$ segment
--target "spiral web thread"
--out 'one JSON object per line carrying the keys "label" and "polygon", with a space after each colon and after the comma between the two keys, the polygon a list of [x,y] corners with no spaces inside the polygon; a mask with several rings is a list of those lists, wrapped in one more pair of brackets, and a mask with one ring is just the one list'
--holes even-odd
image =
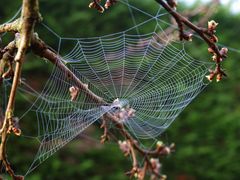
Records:
{"label": "spiral web thread", "polygon": [[[163,20],[162,17],[169,15],[160,8],[155,15],[150,14],[129,3],[128,0],[123,0],[118,3],[120,3],[128,8],[133,22],[133,27],[121,32],[104,36],[89,38],[67,38],[61,37],[47,26],[43,24],[45,28],[55,34],[59,41],[59,46],[57,50],[63,63],[83,82],[87,85],[89,89],[109,103],[108,105],[100,105],[95,102],[81,90],[76,101],[72,102],[70,98],[69,88],[77,85],[67,77],[65,73],[55,67],[42,92],[38,93],[28,87],[25,89],[38,97],[29,110],[19,119],[21,119],[30,111],[36,112],[38,131],[37,139],[39,140],[40,146],[36,156],[26,175],[36,168],[37,166],[69,142],[84,130],[103,116],[107,112],[112,113],[117,108],[123,108],[130,107],[135,110],[135,115],[126,117],[120,120],[137,139],[150,139],[159,136],[176,118],[183,110],[207,85],[204,81],[205,76],[212,64],[195,60],[186,53],[184,48],[184,44],[170,41],[164,33],[164,29],[161,25]],[[154,22],[156,27],[146,34],[141,34],[139,29],[143,26]],[[149,17],[144,22],[137,23],[134,13],[141,13]],[[70,44],[74,45],[68,52],[65,48]],[[134,35],[131,30],[135,30]]]}

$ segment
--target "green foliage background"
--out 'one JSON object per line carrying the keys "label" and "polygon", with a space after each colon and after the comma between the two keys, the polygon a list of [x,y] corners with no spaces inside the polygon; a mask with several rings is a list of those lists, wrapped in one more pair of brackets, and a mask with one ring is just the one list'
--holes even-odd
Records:
{"label": "green foliage background", "polygon": [[[219,83],[213,83],[206,88],[185,110],[177,119],[162,137],[161,140],[167,143],[176,142],[176,152],[169,157],[162,159],[163,165],[163,173],[167,174],[170,179],[190,179],[237,180],[240,176],[240,102],[240,73],[239,52],[230,51],[228,59],[224,64],[229,77]],[[29,175],[26,179],[36,180],[41,179],[47,179],[52,180],[63,179],[76,180],[74,179],[93,180],[122,180],[127,179],[124,174],[130,167],[130,161],[123,157],[117,146],[110,144],[104,146],[100,145],[98,141],[92,139],[80,137],[72,142],[57,153]],[[130,24],[129,15],[125,9],[115,7],[109,11],[102,15],[87,8],[89,2],[77,0],[66,1],[50,0],[40,0],[41,11],[45,22],[61,35],[70,35],[74,37],[96,36],[120,31],[126,24]],[[227,7],[219,7],[218,12],[214,15],[213,19],[220,23],[218,30],[219,39],[222,44],[239,49],[240,44],[239,29],[240,15],[234,15],[230,13]],[[31,139],[10,137],[8,148],[11,162],[16,165],[14,167],[19,173],[27,168],[26,162],[30,159],[30,155],[36,150],[37,146]],[[28,61],[24,68],[24,76],[29,76],[37,82],[47,70],[43,64],[35,57],[36,61]],[[1,0],[0,5],[0,22],[3,22],[14,14],[20,6],[21,1],[13,1]],[[190,49],[192,55],[196,57],[202,57],[207,58],[206,52],[207,46],[203,43],[196,43],[196,48]],[[101,132],[97,127],[92,127],[85,132],[89,136],[99,138]],[[55,47],[55,35],[41,35],[51,46]],[[155,1],[144,1],[142,5],[150,11],[154,9]],[[24,106],[24,99],[18,98],[19,107]],[[31,130],[31,124],[27,124],[21,121],[21,125]],[[29,122],[35,121],[28,116]],[[110,16],[107,22],[105,20],[106,16]],[[21,108],[16,108],[17,111],[21,111]],[[184,4],[180,9],[185,9]]]}

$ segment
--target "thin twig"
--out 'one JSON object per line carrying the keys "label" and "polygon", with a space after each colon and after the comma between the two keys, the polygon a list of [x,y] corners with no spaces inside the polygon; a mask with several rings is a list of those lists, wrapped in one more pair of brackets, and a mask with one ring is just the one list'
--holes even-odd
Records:
{"label": "thin twig", "polygon": [[102,104],[106,104],[106,102],[100,97],[95,94],[82,82],[78,78],[75,74],[74,74],[62,63],[61,59],[62,58],[53,51],[39,38],[38,38],[36,34],[35,34],[32,40],[32,45],[31,47],[35,54],[48,60],[61,70],[62,72],[66,74],[66,78],[67,77],[73,81],[81,91],[85,93],[88,97],[97,103]]}
{"label": "thin twig", "polygon": [[17,25],[19,25],[19,20],[21,19],[18,19],[10,23],[5,23],[7,24],[0,25],[0,34],[8,32],[18,32],[19,31],[19,27],[21,27]]}
{"label": "thin twig", "polygon": [[215,37],[213,33],[208,31],[208,29],[199,27],[195,25],[183,16],[177,12],[174,8],[170,7],[164,0],[156,0],[159,4],[171,14],[175,19],[178,25],[179,25],[180,39],[186,39],[186,35],[183,30],[183,24],[190,28],[191,29],[199,35],[208,45],[214,52],[216,55],[216,66],[215,73],[218,74],[225,74],[221,68],[221,59],[224,58],[225,58],[222,53],[221,55],[219,48],[217,46],[215,41],[212,40],[216,38]]}
{"label": "thin twig", "polygon": [[1,135],[0,156],[1,160],[2,160],[6,170],[10,175],[11,177],[15,179],[16,177],[7,159],[6,154],[6,143],[8,135],[8,133],[12,130],[13,126],[12,117],[13,119],[13,111],[15,100],[16,93],[18,85],[20,80],[22,65],[25,58],[25,55],[28,48],[31,42],[31,39],[35,24],[38,21],[39,17],[38,4],[38,0],[23,0],[23,5],[21,17],[19,21],[15,21],[14,23],[10,24],[3,25],[2,29],[6,31],[8,31],[7,26],[9,29],[9,31],[19,30],[19,36],[20,36],[18,44],[18,50],[16,55],[14,59],[15,63],[15,68],[12,86],[11,89],[5,114],[5,117],[3,125],[1,131]]}

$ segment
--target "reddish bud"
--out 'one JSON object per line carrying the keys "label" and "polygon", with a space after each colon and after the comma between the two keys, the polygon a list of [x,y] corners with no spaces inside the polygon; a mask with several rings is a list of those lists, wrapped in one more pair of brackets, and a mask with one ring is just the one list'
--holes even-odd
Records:
{"label": "reddish bud", "polygon": [[21,134],[21,129],[19,128],[13,127],[12,129],[13,133],[17,136],[20,136]]}
{"label": "reddish bud", "polygon": [[71,97],[71,101],[76,101],[77,98],[79,94],[79,88],[74,86],[73,86],[69,88],[70,95]]}
{"label": "reddish bud", "polygon": [[130,153],[131,149],[130,144],[126,141],[118,141],[119,146],[120,150],[124,153],[125,156],[128,156]]}
{"label": "reddish bud", "polygon": [[138,169],[138,173],[136,174],[138,174],[137,178],[139,179],[137,180],[144,180],[145,175],[145,171],[142,167],[141,169]]}
{"label": "reddish bud", "polygon": [[89,4],[89,8],[93,8],[97,9],[100,13],[103,13],[104,12],[104,8],[98,3],[102,0],[98,0],[94,1]]}
{"label": "reddish bud", "polygon": [[6,133],[10,133],[13,132],[16,136],[20,136],[21,135],[21,131],[19,123],[19,118],[15,117],[12,118],[12,123],[10,125],[8,129],[8,132]]}
{"label": "reddish bud", "polygon": [[213,62],[214,61],[217,61],[217,55],[215,53],[212,57]]}
{"label": "reddish bud", "polygon": [[216,30],[216,28],[218,24],[219,23],[217,23],[213,20],[212,20],[208,22],[208,28],[211,32],[212,31]]}
{"label": "reddish bud", "polygon": [[222,79],[222,74],[220,72],[218,75],[217,73],[216,80],[218,82],[220,82]]}
{"label": "reddish bud", "polygon": [[215,76],[215,75],[214,71],[210,70],[210,74],[206,76],[205,77],[211,82]]}
{"label": "reddish bud", "polygon": [[228,49],[225,47],[220,50],[220,54],[224,57],[227,57]]}
{"label": "reddish bud", "polygon": [[213,49],[210,47],[208,48],[208,52],[212,54],[215,53]]}
{"label": "reddish bud", "polygon": [[164,145],[162,141],[158,141],[156,145],[158,147],[156,148],[160,148],[164,147]]}
{"label": "reddish bud", "polygon": [[171,8],[176,9],[177,5],[177,0],[167,0],[168,5],[169,5]]}
{"label": "reddish bud", "polygon": [[210,37],[210,40],[214,43],[218,42],[218,40],[217,36],[213,35]]}
{"label": "reddish bud", "polygon": [[192,41],[193,34],[190,33],[188,34],[183,33],[181,36],[182,38],[188,41]]}
{"label": "reddish bud", "polygon": [[166,147],[163,149],[164,153],[164,154],[169,155],[171,153],[171,149],[168,147]]}
{"label": "reddish bud", "polygon": [[159,163],[159,159],[153,158],[151,158],[150,161],[152,168],[155,173],[159,174],[161,166],[160,161]]}
{"label": "reddish bud", "polygon": [[107,0],[104,6],[106,9],[107,9],[112,6],[116,3],[118,2],[115,0]]}
{"label": "reddish bud", "polygon": [[193,34],[189,33],[191,34],[188,34],[187,40],[190,41],[192,41]]}

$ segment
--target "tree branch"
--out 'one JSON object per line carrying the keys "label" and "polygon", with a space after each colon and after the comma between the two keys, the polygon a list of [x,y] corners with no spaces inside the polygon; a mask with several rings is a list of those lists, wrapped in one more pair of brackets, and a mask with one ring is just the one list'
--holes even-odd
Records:
{"label": "tree branch", "polygon": [[66,74],[66,77],[70,78],[71,80],[77,84],[78,88],[82,91],[89,97],[94,101],[100,104],[107,104],[103,99],[95,94],[90,90],[88,88],[85,84],[78,79],[75,74],[74,74],[62,63],[61,58],[61,57],[54,52],[35,34],[33,37],[32,44],[31,48],[35,54],[41,57],[43,57],[47,59],[53,64]]}
{"label": "tree branch", "polygon": [[4,122],[1,131],[0,159],[2,160],[5,167],[7,171],[13,179],[19,178],[16,176],[11,168],[10,164],[7,160],[6,155],[6,143],[8,135],[13,129],[14,128],[13,119],[13,111],[15,100],[16,93],[18,85],[20,80],[22,65],[25,57],[26,51],[28,48],[31,42],[32,32],[33,34],[35,24],[39,19],[39,13],[38,0],[23,0],[23,5],[21,17],[18,21],[13,22],[15,23],[7,24],[2,26],[2,31],[5,30],[6,32],[10,31],[14,31],[18,30],[19,32],[19,38],[17,43],[17,47],[18,49],[16,55],[14,59],[15,63],[15,67],[13,81],[10,93],[6,110],[5,115]]}
{"label": "tree branch", "polygon": [[209,52],[213,54],[213,59],[216,63],[216,67],[214,71],[210,72],[211,73],[209,79],[210,80],[212,80],[216,75],[217,77],[217,81],[219,81],[223,78],[221,77],[226,75],[221,68],[221,62],[222,62],[225,57],[226,59],[227,50],[226,48],[222,48],[222,50],[219,49],[216,44],[217,40],[217,38],[215,35],[215,29],[217,25],[217,23],[213,22],[215,23],[214,27],[210,25],[211,26],[207,28],[209,29],[199,27],[190,22],[190,21],[177,12],[174,7],[171,7],[171,5],[168,0],[166,2],[163,0],[156,0],[159,4],[173,16],[179,26],[180,40],[185,39],[185,40],[189,40],[190,36],[189,34],[185,34],[183,30],[183,24],[194,31],[195,32],[208,44],[209,48]]}
{"label": "tree branch", "polygon": [[0,25],[0,34],[8,32],[18,32],[19,30],[19,25],[18,27],[19,23],[19,19],[16,20],[10,23],[5,23],[7,24]]}

